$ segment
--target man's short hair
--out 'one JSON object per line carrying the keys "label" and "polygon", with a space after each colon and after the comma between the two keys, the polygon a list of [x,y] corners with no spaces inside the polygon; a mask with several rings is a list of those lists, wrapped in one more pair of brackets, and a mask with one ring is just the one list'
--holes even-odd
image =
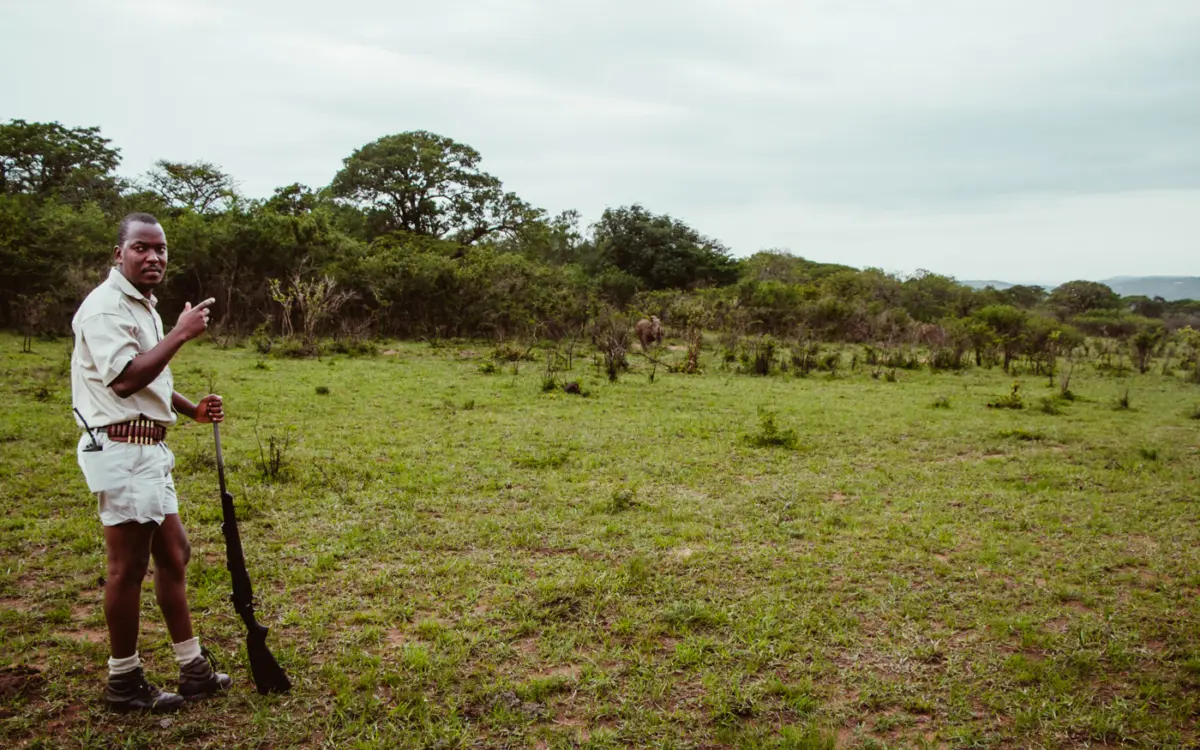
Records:
{"label": "man's short hair", "polygon": [[127,239],[130,226],[135,223],[144,223],[150,225],[159,225],[158,219],[154,216],[148,213],[140,212],[135,212],[127,215],[122,219],[119,226],[117,242],[118,247],[123,247]]}

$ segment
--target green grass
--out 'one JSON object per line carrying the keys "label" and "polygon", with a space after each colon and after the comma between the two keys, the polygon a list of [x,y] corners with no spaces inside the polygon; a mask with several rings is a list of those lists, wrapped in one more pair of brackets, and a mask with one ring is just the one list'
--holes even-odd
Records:
{"label": "green grass", "polygon": [[[195,397],[213,381],[230,417],[221,433],[249,565],[272,648],[295,682],[290,696],[261,698],[249,686],[241,626],[229,602],[210,428],[188,423],[171,432],[183,518],[194,547],[189,587],[197,630],[237,681],[222,701],[188,707],[164,726],[158,718],[109,716],[99,705],[107,652],[98,581],[105,571],[100,527],[75,461],[64,343],[39,343],[25,356],[16,337],[0,336],[4,407],[0,425],[0,668],[36,667],[44,679],[24,695],[0,697],[0,746],[355,747],[1056,747],[1129,743],[1170,748],[1200,744],[1200,456],[1190,412],[1198,387],[1155,374],[1117,380],[1078,366],[1070,385],[1079,398],[1059,409],[988,409],[1014,382],[998,369],[941,374],[902,370],[893,383],[844,367],[837,378],[735,375],[711,355],[701,376],[633,371],[613,385],[585,359],[569,374],[591,397],[542,391],[539,363],[487,373],[487,344],[390,344],[364,359],[266,360],[253,351],[190,344],[173,365],[178,389]],[[164,682],[175,676],[168,640],[147,583],[141,647],[151,676]],[[1054,394],[1040,378],[1020,382],[1029,403]],[[1113,410],[1111,397],[1128,386],[1135,409]]]}

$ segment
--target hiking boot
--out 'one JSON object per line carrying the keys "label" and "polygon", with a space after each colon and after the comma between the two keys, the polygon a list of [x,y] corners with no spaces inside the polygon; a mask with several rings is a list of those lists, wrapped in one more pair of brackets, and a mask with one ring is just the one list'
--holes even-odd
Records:
{"label": "hiking boot", "polygon": [[180,670],[179,693],[185,699],[191,701],[199,700],[222,693],[230,688],[232,681],[229,675],[217,672],[213,669],[216,665],[215,659],[207,648],[202,648],[200,656],[181,666]]}
{"label": "hiking boot", "polygon": [[105,694],[105,702],[110,709],[117,712],[148,711],[155,713],[163,713],[178,710],[184,703],[184,698],[180,695],[162,690],[148,683],[142,668],[138,667],[130,672],[114,676],[109,676]]}

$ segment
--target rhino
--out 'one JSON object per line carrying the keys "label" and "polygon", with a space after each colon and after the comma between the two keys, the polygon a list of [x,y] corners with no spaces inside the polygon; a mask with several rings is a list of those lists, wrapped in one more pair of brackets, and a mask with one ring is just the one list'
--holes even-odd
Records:
{"label": "rhino", "polygon": [[663,336],[663,328],[660,319],[656,316],[652,316],[648,319],[640,319],[634,327],[642,347],[644,351],[652,345],[662,344]]}

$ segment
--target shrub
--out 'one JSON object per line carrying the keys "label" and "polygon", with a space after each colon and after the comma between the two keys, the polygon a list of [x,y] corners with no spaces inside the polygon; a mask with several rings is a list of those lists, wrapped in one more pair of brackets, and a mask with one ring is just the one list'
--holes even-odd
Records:
{"label": "shrub", "polygon": [[264,479],[271,482],[285,479],[289,471],[287,453],[290,443],[291,429],[286,429],[282,437],[274,435],[268,435],[265,446],[256,424],[255,433],[259,449],[259,469]]}
{"label": "shrub", "polygon": [[491,355],[492,359],[502,362],[534,361],[534,357],[531,346],[524,348],[514,344],[503,342],[495,347]]}
{"label": "shrub", "polygon": [[1020,383],[1014,381],[1010,394],[999,398],[987,404],[987,408],[1002,409],[1024,409],[1023,399],[1020,393]]}
{"label": "shrub", "polygon": [[478,369],[481,374],[489,375],[497,373],[500,370],[494,361],[489,360],[482,363],[478,366]]}
{"label": "shrub", "polygon": [[800,344],[792,349],[790,357],[791,366],[798,376],[804,377],[808,375],[812,370],[816,368],[820,351],[820,344],[813,342],[808,344]]}
{"label": "shrub", "polygon": [[569,448],[561,450],[547,450],[517,458],[513,462],[518,468],[531,469],[557,469],[564,465],[569,459],[571,451]]}
{"label": "shrub", "polygon": [[1013,439],[1026,442],[1041,441],[1045,439],[1045,435],[1037,431],[1030,431],[1022,429],[1014,429],[1012,430],[1003,430],[999,432],[999,436],[1004,439]]}
{"label": "shrub", "polygon": [[777,367],[778,346],[774,339],[769,336],[762,336],[752,342],[749,348],[743,351],[740,358],[742,363],[742,371],[757,376],[769,376]]}
{"label": "shrub", "polygon": [[629,366],[627,358],[632,342],[630,331],[630,322],[627,317],[614,311],[610,311],[599,316],[592,327],[592,336],[603,358],[604,370],[610,382],[616,382],[621,372],[628,370]]}
{"label": "shrub", "polygon": [[756,433],[743,435],[743,440],[754,447],[778,447],[794,451],[798,446],[798,438],[795,429],[781,430],[776,423],[776,415],[773,411],[759,407],[759,428]]}
{"label": "shrub", "polygon": [[609,500],[604,509],[608,514],[617,514],[631,509],[637,505],[636,496],[636,490],[631,488],[618,488],[613,490]]}
{"label": "shrub", "polygon": [[1058,399],[1053,397],[1042,397],[1039,402],[1039,410],[1043,413],[1049,415],[1060,415],[1062,412]]}
{"label": "shrub", "polygon": [[931,406],[936,409],[951,409],[951,402],[948,396],[939,396],[934,401]]}
{"label": "shrub", "polygon": [[1114,408],[1117,410],[1127,410],[1131,409],[1130,389],[1127,385],[1123,394],[1119,396],[1114,404]]}
{"label": "shrub", "polygon": [[286,338],[276,342],[270,351],[275,355],[287,358],[301,359],[310,357],[319,356],[321,352],[319,342],[314,342],[311,346],[296,338]]}
{"label": "shrub", "polygon": [[374,356],[378,354],[378,346],[374,341],[358,338],[343,338],[336,340],[330,344],[329,348],[332,352],[353,357],[366,356]]}
{"label": "shrub", "polygon": [[330,391],[329,387],[323,385],[321,386],[317,386],[315,390],[317,395],[329,395]]}

